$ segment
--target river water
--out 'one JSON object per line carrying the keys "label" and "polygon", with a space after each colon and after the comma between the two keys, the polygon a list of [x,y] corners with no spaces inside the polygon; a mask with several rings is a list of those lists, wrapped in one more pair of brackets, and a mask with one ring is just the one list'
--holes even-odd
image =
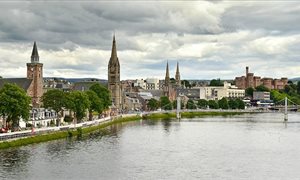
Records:
{"label": "river water", "polygon": [[248,114],[224,117],[210,117],[176,120],[164,120],[158,121],[144,120],[111,126],[107,130],[94,133],[86,137],[60,140],[4,150],[0,150],[0,179],[106,179],[231,179],[300,179],[300,113],[289,114],[289,123],[283,123],[283,115],[278,113],[264,113],[262,114]]}

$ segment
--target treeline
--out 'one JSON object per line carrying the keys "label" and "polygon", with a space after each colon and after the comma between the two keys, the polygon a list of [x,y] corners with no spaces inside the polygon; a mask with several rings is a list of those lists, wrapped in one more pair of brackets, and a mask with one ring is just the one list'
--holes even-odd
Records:
{"label": "treeline", "polygon": [[[196,108],[203,109],[245,109],[245,103],[240,99],[231,99],[223,98],[219,100],[207,100],[201,99],[197,101],[196,101],[189,99],[185,105],[182,101],[180,106],[181,108],[182,109],[186,108],[187,109],[198,109]],[[164,110],[169,110],[176,109],[177,107],[177,102],[176,100],[172,102],[166,96],[162,96],[159,101],[153,98],[149,100],[148,105],[149,110],[156,110],[160,108]]]}
{"label": "treeline", "polygon": [[[86,115],[87,109],[89,113],[89,119],[91,120],[94,112],[101,114],[104,110],[108,109],[111,104],[111,98],[109,90],[97,83],[94,83],[90,88],[90,90],[84,92],[80,91],[63,92],[63,91],[56,89],[52,89],[44,93],[42,97],[42,107],[52,109],[58,114],[58,118],[62,117],[62,113],[64,109],[70,110],[74,113],[75,121],[80,122]],[[18,129],[19,125],[19,120],[22,118],[24,121],[28,121],[30,115],[31,105],[31,99],[23,89],[16,85],[8,83],[4,85],[2,89],[0,89],[0,114],[4,120],[8,123],[12,125],[12,131]]]}
{"label": "treeline", "polygon": [[291,81],[288,81],[288,84],[281,90],[271,90],[266,87],[262,85],[258,86],[259,87],[253,88],[251,87],[246,89],[245,92],[246,95],[249,96],[253,97],[253,92],[256,91],[263,91],[270,92],[271,98],[274,102],[275,103],[276,103],[283,100],[286,96],[287,97],[292,101],[297,104],[300,104],[300,81],[295,84]]}

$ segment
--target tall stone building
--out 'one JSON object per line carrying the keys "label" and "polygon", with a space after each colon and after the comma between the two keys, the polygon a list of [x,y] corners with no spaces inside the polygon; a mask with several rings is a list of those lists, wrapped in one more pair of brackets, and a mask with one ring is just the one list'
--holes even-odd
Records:
{"label": "tall stone building", "polygon": [[177,61],[177,67],[175,77],[176,85],[177,87],[181,87],[181,82],[179,68],[179,64]]}
{"label": "tall stone building", "polygon": [[39,62],[39,57],[36,42],[34,42],[31,58],[31,62],[27,64],[27,77],[25,78],[6,78],[0,79],[0,88],[1,88],[7,83],[15,84],[22,88],[26,91],[27,95],[31,97],[32,103],[31,103],[34,108],[37,108],[41,106],[41,97],[43,94],[43,64]]}
{"label": "tall stone building", "polygon": [[108,89],[110,90],[112,98],[112,106],[118,109],[119,110],[121,110],[122,106],[122,98],[120,76],[120,68],[119,59],[118,61],[116,46],[115,36],[114,34],[113,39],[112,50],[111,55],[108,66]]}
{"label": "tall stone building", "polygon": [[169,66],[167,61],[166,72],[164,84],[163,91],[164,96],[167,96],[168,97],[170,101],[174,101],[176,98],[176,91],[174,87],[171,83],[170,81],[169,70]]}
{"label": "tall stone building", "polygon": [[34,42],[31,58],[31,62],[29,63],[27,63],[27,79],[28,79],[32,80],[32,86],[33,86],[31,90],[29,90],[29,94],[28,94],[32,99],[32,103],[33,107],[39,107],[40,105],[40,99],[43,94],[43,64],[39,62],[39,57],[36,42]]}

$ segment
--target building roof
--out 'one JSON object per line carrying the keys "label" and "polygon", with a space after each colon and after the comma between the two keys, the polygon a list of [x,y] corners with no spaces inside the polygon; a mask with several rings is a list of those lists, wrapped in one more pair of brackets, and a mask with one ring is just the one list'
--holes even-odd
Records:
{"label": "building roof", "polygon": [[39,61],[39,57],[37,47],[36,42],[34,42],[32,53],[31,58],[31,63],[38,63]]}
{"label": "building roof", "polygon": [[27,91],[27,90],[31,84],[33,80],[32,79],[22,78],[3,78],[5,79],[0,79],[0,87],[1,89],[4,85],[4,84],[8,83],[15,84],[20,87]]}
{"label": "building roof", "polygon": [[84,91],[85,91],[89,90],[91,86],[98,83],[101,84],[100,82],[92,81],[88,82],[78,82],[74,83],[73,90]]}

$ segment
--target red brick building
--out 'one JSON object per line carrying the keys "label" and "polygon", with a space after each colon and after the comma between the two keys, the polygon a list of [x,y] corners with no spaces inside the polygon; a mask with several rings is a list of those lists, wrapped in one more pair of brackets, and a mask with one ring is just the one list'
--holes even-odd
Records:
{"label": "red brick building", "polygon": [[250,73],[248,67],[246,67],[246,74],[245,76],[237,77],[235,79],[235,83],[238,88],[245,89],[251,87],[255,88],[256,87],[260,85],[264,85],[266,87],[270,89],[284,89],[285,85],[287,85],[288,79],[283,77],[281,79],[263,78],[262,78],[258,76],[254,76],[254,73]]}

